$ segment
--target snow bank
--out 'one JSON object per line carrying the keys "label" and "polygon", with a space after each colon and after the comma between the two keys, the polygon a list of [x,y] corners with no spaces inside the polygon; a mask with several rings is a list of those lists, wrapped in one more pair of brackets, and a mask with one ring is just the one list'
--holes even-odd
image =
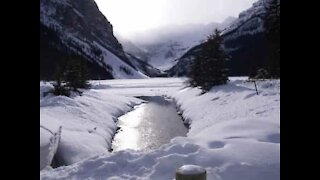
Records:
{"label": "snow bank", "polygon": [[[62,127],[62,131],[61,140],[57,152],[57,156],[60,164],[68,165],[93,156],[97,154],[107,153],[111,146],[111,141],[116,129],[116,117],[130,110],[135,105],[141,103],[141,100],[131,97],[124,97],[111,94],[92,89],[92,90],[84,92],[82,96],[69,97],[48,95],[48,96],[40,98],[40,150],[44,156],[39,159],[49,159],[45,156],[48,150],[51,136],[42,130],[45,128],[52,132],[56,132],[61,125]],[[40,83],[40,91],[49,90],[50,88],[50,84],[45,85]],[[46,161],[46,165],[50,165],[51,161]],[[41,142],[43,148],[41,149]]]}
{"label": "snow bank", "polygon": [[[173,179],[177,168],[187,164],[199,165],[207,170],[207,179],[226,180],[275,180],[280,179],[280,80],[266,81],[257,82],[260,94],[256,95],[254,84],[239,78],[232,78],[229,84],[215,87],[209,92],[203,95],[199,89],[184,87],[183,80],[175,78],[165,79],[122,80],[104,81],[110,88],[89,91],[84,96],[73,99],[73,108],[81,107],[81,103],[92,103],[94,97],[95,107],[103,106],[107,109],[114,107],[100,102],[97,97],[107,99],[106,97],[114,100],[112,104],[119,104],[126,106],[122,99],[142,95],[163,95],[174,98],[179,106],[183,116],[190,124],[190,130],[187,137],[177,137],[157,150],[147,153],[126,150],[113,153],[97,153],[95,157],[84,159],[73,164],[55,169],[48,169],[40,171],[40,179],[109,179],[162,180]],[[88,121],[89,117],[94,117],[99,113],[90,114],[86,119],[80,119],[78,113],[64,114],[65,119],[77,119],[83,124],[87,124],[77,130],[85,134],[81,129],[90,127]],[[65,136],[65,147],[71,144],[77,137],[80,145],[80,138],[85,137],[80,133],[69,136],[70,140]],[[57,118],[52,118],[67,127],[74,130],[69,132],[75,133],[79,124],[68,125],[67,120],[62,121]],[[43,108],[42,113],[46,114],[48,118],[57,114],[59,110],[51,106],[47,111]],[[84,115],[89,114],[93,109],[87,107],[82,109]],[[73,154],[75,152],[69,152],[76,160],[78,156]],[[114,109],[104,111],[108,113],[114,112]],[[101,146],[96,141],[94,148]],[[96,118],[94,122],[103,124]],[[67,105],[70,111],[72,105]],[[50,111],[56,111],[53,115]],[[96,135],[95,139],[100,139]]]}
{"label": "snow bank", "polygon": [[40,81],[40,98],[44,97],[48,92],[54,88],[53,85],[47,82]]}
{"label": "snow bank", "polygon": [[49,164],[51,163],[53,159],[59,145],[61,134],[61,127],[60,127],[58,132],[53,132],[50,130],[40,125],[40,137],[42,137],[40,140],[40,170],[44,168]]}

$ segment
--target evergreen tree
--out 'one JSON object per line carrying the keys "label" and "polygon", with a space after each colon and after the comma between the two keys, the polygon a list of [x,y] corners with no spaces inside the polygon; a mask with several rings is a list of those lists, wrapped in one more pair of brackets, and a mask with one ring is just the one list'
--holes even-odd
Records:
{"label": "evergreen tree", "polygon": [[228,57],[222,46],[223,40],[219,32],[216,28],[214,34],[210,35],[207,40],[199,51],[196,55],[192,65],[190,78],[189,82],[191,86],[199,86],[205,92],[209,91],[213,86],[217,85],[226,84],[228,80],[228,70],[226,67],[226,62]]}
{"label": "evergreen tree", "polygon": [[89,76],[89,72],[87,66],[87,64],[85,60],[81,59],[80,62],[80,84],[79,88],[83,88],[85,89],[90,87],[90,84],[88,82]]}
{"label": "evergreen tree", "polygon": [[66,70],[65,73],[65,77],[67,82],[67,86],[69,87],[74,91],[78,91],[78,88],[87,88],[89,87],[88,80],[88,72],[85,61],[81,59],[78,59],[74,57],[70,57],[67,62]]}
{"label": "evergreen tree", "polygon": [[53,94],[58,96],[59,95],[68,96],[70,95],[70,91],[69,90],[65,85],[63,81],[63,71],[61,67],[59,66],[57,66],[55,71],[54,76],[55,82],[53,84],[54,88],[52,94],[53,92]]}
{"label": "evergreen tree", "polygon": [[266,37],[269,42],[268,48],[269,54],[267,65],[267,68],[270,75],[270,77],[276,78],[280,78],[280,1],[278,0],[272,0],[268,3],[266,3],[266,13],[264,17],[264,25]]}
{"label": "evergreen tree", "polygon": [[73,58],[68,58],[66,68],[65,75],[67,83],[67,86],[70,87],[73,91],[77,91],[78,86],[79,82],[80,72],[79,74],[80,70],[78,64],[78,62]]}

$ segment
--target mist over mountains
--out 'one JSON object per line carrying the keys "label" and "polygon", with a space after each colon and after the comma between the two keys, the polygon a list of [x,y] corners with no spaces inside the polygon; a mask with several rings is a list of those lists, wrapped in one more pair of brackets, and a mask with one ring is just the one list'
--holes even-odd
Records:
{"label": "mist over mountains", "polygon": [[200,24],[169,25],[154,29],[146,31],[147,32],[138,33],[128,38],[116,34],[116,36],[123,46],[124,50],[146,61],[155,67],[162,70],[166,70],[170,68],[175,64],[175,60],[180,57],[191,48],[196,45],[204,41],[208,35],[212,33],[214,29],[224,30],[226,28],[237,18],[233,17],[228,17],[222,23],[218,23],[214,22],[207,24]]}

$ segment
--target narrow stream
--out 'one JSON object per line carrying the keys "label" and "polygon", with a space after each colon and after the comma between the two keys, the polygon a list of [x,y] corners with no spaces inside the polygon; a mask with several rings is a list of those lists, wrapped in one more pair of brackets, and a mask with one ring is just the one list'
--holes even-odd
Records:
{"label": "narrow stream", "polygon": [[177,113],[176,105],[171,99],[167,99],[163,97],[159,96],[147,96],[142,97],[138,97],[148,102],[135,107],[134,110],[118,118],[118,125],[120,129],[113,139],[112,147],[113,151],[117,151],[126,149],[130,149],[146,151],[150,151],[158,148],[162,145],[170,142],[171,139],[178,136],[186,136],[188,129],[183,123],[182,119]]}

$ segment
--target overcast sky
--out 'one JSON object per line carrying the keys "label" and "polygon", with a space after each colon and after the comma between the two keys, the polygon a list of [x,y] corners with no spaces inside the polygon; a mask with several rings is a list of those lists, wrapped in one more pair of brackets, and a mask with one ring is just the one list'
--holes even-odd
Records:
{"label": "overcast sky", "polygon": [[129,37],[138,32],[141,32],[159,27],[174,24],[179,24],[200,23],[207,24],[211,22],[220,22],[229,16],[237,17],[240,12],[252,6],[252,3],[258,0],[95,0],[98,5],[100,10],[112,24],[116,32],[125,37]]}

